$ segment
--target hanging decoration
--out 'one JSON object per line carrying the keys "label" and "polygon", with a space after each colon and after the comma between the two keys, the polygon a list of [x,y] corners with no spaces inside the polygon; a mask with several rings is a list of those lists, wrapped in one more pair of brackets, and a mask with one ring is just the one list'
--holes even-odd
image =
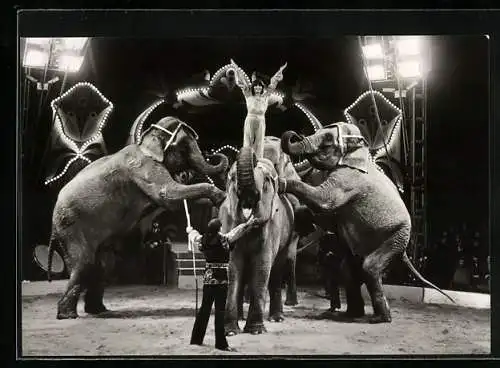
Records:
{"label": "hanging decoration", "polygon": [[402,116],[401,110],[387,99],[380,91],[373,91],[379,114],[381,123],[381,129],[377,121],[376,112],[372,102],[371,91],[366,91],[360,96],[343,112],[348,122],[356,125],[368,142],[370,151],[375,160],[387,154],[383,145],[387,145],[387,149],[393,158],[395,153],[399,155],[399,148],[397,144],[399,140],[401,126]]}
{"label": "hanging decoration", "polygon": [[[204,80],[196,85],[189,86],[176,90],[175,95],[177,100],[171,106],[177,108],[185,105],[192,112],[200,108],[211,105],[228,103],[223,98],[219,98],[217,92],[221,89],[231,92],[232,90],[239,92],[235,87],[234,78],[234,65],[229,63],[219,68],[211,77],[207,70],[204,74]],[[152,103],[143,111],[138,116],[135,120],[131,128],[128,143],[134,143],[138,142],[146,124],[148,117],[160,106],[166,103],[166,99],[158,99]],[[315,132],[323,126],[319,120],[303,102],[294,102],[292,108],[298,109],[307,119]],[[232,155],[239,153],[239,148],[227,145],[221,145],[223,146],[210,148],[211,155],[225,150]],[[239,72],[248,83],[252,83],[250,77],[240,68]],[[273,92],[283,99],[287,96],[282,91],[277,90]],[[294,164],[301,165],[305,161]]]}
{"label": "hanging decoration", "polygon": [[[344,114],[347,122],[354,124],[358,127],[368,143],[370,152],[375,162],[392,180],[401,192],[404,192],[403,183],[404,183],[403,174],[400,167],[401,157],[400,141],[401,137],[402,111],[385,97],[381,92],[374,90],[372,91],[367,91],[360,95],[349,107],[344,110]],[[373,98],[378,108],[376,110],[373,104]],[[380,126],[377,120],[377,111],[380,119]]]}
{"label": "hanging decoration", "polygon": [[55,182],[65,175],[72,164],[77,161],[82,161],[86,164],[103,155],[107,154],[105,143],[102,135],[102,131],[106,124],[109,116],[113,109],[113,104],[93,85],[87,82],[79,82],[62,95],[51,102],[51,106],[53,113],[53,149],[59,154],[51,168],[50,173],[45,181],[46,185]]}

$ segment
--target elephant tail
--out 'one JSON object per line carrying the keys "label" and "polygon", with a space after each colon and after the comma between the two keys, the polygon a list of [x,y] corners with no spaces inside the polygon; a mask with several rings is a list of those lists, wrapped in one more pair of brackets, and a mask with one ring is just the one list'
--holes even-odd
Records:
{"label": "elephant tail", "polygon": [[438,287],[423,277],[414,266],[405,251],[404,253],[403,251],[403,260],[415,276],[417,276],[422,282],[436,290],[453,302],[455,305],[456,303],[453,298],[452,298]]}

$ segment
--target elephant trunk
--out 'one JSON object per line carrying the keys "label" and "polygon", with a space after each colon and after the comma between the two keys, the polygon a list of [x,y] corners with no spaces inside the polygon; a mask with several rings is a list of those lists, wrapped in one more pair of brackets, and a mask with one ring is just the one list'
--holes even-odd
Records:
{"label": "elephant trunk", "polygon": [[[303,138],[293,131],[287,131],[282,135],[281,142],[281,147],[283,151],[291,156],[305,155],[314,153],[315,150],[311,143],[309,139]],[[291,141],[295,139],[295,142]]]}
{"label": "elephant trunk", "polygon": [[190,157],[190,161],[194,168],[198,171],[204,174],[209,175],[217,175],[222,173],[226,171],[228,167],[228,160],[226,156],[219,153],[214,155],[213,157],[218,157],[219,159],[217,164],[213,165],[207,162],[204,157],[196,141],[192,141],[190,144],[191,152]]}
{"label": "elephant trunk", "polygon": [[259,199],[258,193],[255,182],[254,174],[254,170],[256,163],[255,155],[251,147],[243,147],[240,151],[237,161],[237,191],[239,200],[242,208],[254,209]]}

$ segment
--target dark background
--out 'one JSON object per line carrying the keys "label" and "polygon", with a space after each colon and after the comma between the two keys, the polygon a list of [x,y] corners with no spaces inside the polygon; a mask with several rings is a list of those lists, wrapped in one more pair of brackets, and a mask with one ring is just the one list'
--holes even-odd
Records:
{"label": "dark background", "polygon": [[[270,76],[287,60],[288,65],[280,88],[287,91],[299,84],[315,97],[304,103],[313,111],[323,124],[343,120],[342,111],[368,88],[363,72],[357,39],[353,37],[321,38],[234,38],[177,39],[156,39],[92,38],[91,49],[79,73],[68,78],[65,90],[79,81],[90,81],[116,106],[103,133],[110,154],[123,147],[135,118],[158,96],[197,81],[192,77],[208,70],[213,73],[232,58],[250,75],[255,70]],[[428,38],[432,57],[432,70],[428,77],[428,170],[427,174],[428,223],[431,234],[452,223],[468,222],[485,229],[488,217],[488,40],[484,36],[434,36]],[[38,96],[32,87],[29,103],[29,120],[23,139],[23,263],[31,262],[33,243],[47,244],[50,230],[51,210],[57,195],[57,188],[50,189],[42,185],[46,168],[51,163],[44,154],[51,123],[50,101],[58,95],[60,82],[53,89],[44,103],[39,121],[37,114]],[[198,114],[177,113],[200,133],[203,148],[224,143],[240,144],[246,107],[242,104],[233,104],[200,110]],[[293,129],[311,132],[311,128],[303,115],[291,110],[284,113],[272,108],[267,114],[267,133],[273,135],[279,135],[286,130]],[[166,107],[155,115],[174,113]],[[29,270],[25,269],[22,278],[29,278]]]}

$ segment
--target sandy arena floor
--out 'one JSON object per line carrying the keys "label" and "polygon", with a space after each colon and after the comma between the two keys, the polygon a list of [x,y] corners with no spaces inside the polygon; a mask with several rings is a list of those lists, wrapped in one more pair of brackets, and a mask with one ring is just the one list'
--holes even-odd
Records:
{"label": "sandy arena floor", "polygon": [[[490,350],[490,311],[438,305],[415,305],[400,301],[390,301],[393,319],[392,324],[378,324],[342,323],[329,320],[313,319],[328,307],[328,301],[317,296],[315,291],[299,289],[299,306],[285,307],[285,321],[281,323],[266,322],[267,334],[259,335],[242,334],[228,338],[231,346],[237,349],[237,353],[217,351],[214,347],[213,315],[210,320],[203,346],[190,346],[189,341],[194,318],[195,291],[174,289],[152,286],[108,287],[105,293],[105,305],[114,312],[98,317],[87,316],[83,311],[83,300],[78,307],[80,318],[75,320],[56,320],[56,304],[60,293],[46,294],[47,282],[40,282],[31,284],[31,293],[22,297],[22,355],[26,357],[47,356],[160,355],[238,355],[242,354],[261,355],[292,355],[427,354],[488,354]],[[371,305],[366,305],[367,314],[372,314]]]}

